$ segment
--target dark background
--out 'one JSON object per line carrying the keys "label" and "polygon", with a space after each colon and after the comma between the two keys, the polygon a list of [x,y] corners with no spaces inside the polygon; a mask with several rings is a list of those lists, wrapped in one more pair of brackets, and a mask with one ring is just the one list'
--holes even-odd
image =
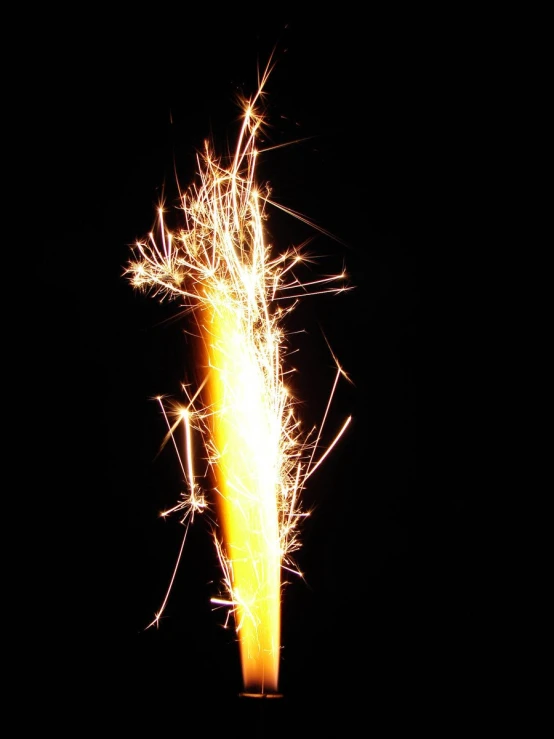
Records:
{"label": "dark background", "polygon": [[[417,472],[416,388],[421,375],[441,371],[423,362],[417,339],[418,291],[416,267],[419,249],[427,244],[435,207],[437,162],[453,145],[444,131],[453,111],[448,91],[458,81],[440,69],[424,18],[336,15],[327,20],[289,16],[266,21],[207,9],[207,14],[133,17],[128,24],[95,18],[68,21],[73,33],[44,34],[33,68],[36,97],[28,142],[43,186],[33,203],[44,224],[38,244],[40,301],[35,318],[45,330],[42,355],[53,422],[46,433],[45,471],[56,501],[45,514],[44,543],[36,563],[36,602],[44,635],[34,656],[55,722],[68,712],[72,720],[130,732],[158,724],[192,736],[213,732],[235,736],[235,716],[245,721],[245,736],[334,725],[341,736],[383,725],[447,726],[462,721],[480,700],[468,678],[475,604],[472,594],[472,558],[464,491],[452,472],[437,485]],[[315,511],[305,526],[298,562],[306,580],[293,579],[284,592],[281,685],[284,698],[270,704],[242,699],[239,654],[233,631],[222,629],[223,615],[209,605],[220,575],[207,525],[199,518],[189,533],[176,583],[159,629],[145,629],[162,602],[184,532],[176,517],[162,522],[157,513],[177,502],[183,483],[172,449],[156,456],[166,428],[153,396],[177,394],[195,359],[176,314],[178,306],[136,293],[123,276],[132,243],[152,230],[159,199],[176,204],[176,174],[182,187],[195,180],[196,153],[210,137],[222,154],[233,145],[238,128],[237,92],[249,96],[256,90],[256,75],[274,48],[276,66],[267,85],[268,144],[306,139],[261,157],[258,180],[271,183],[273,197],[336,236],[334,241],[275,211],[267,226],[276,250],[315,236],[311,249],[321,257],[315,273],[348,270],[352,292],[306,298],[291,317],[294,347],[295,385],[308,422],[319,422],[335,376],[322,331],[354,384],[340,384],[328,424],[329,439],[349,414],[354,420],[337,449],[309,482],[304,504]]]}

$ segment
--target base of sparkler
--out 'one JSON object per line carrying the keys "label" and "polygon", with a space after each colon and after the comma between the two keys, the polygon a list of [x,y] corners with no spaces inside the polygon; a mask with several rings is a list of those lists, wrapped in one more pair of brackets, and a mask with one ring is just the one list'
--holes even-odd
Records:
{"label": "base of sparkler", "polygon": [[244,692],[239,693],[239,697],[246,698],[265,699],[269,699],[282,698],[284,694],[278,693],[260,693]]}

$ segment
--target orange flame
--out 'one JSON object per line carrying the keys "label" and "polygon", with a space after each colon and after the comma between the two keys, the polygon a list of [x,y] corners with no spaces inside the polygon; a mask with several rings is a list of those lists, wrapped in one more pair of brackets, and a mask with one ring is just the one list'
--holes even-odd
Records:
{"label": "orange flame", "polygon": [[220,410],[212,416],[218,486],[218,507],[223,525],[223,539],[235,606],[235,621],[239,638],[244,686],[246,690],[276,691],[278,686],[280,639],[280,580],[282,553],[280,549],[278,500],[278,490],[281,468],[279,437],[281,430],[267,393],[262,370],[245,336],[243,310],[242,306],[230,307],[227,298],[215,303],[210,323],[205,326],[209,347],[208,354],[211,371],[208,386],[211,404]]}

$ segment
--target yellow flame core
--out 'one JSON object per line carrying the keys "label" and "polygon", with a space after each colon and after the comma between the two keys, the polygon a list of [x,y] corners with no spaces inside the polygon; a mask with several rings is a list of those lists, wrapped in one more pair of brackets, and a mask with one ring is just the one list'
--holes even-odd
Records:
{"label": "yellow flame core", "polygon": [[221,519],[234,603],[236,625],[239,637],[244,686],[246,690],[276,691],[278,686],[280,640],[280,584],[281,556],[279,528],[278,491],[282,465],[280,458],[281,419],[279,409],[272,406],[273,395],[267,393],[267,377],[256,353],[256,344],[245,340],[251,333],[249,310],[239,303],[232,305],[227,296],[221,300],[215,298],[211,321],[206,327],[209,361],[212,370],[209,383],[210,400],[218,411],[212,418]]}
{"label": "yellow flame core", "polygon": [[[244,117],[235,152],[228,167],[213,156],[208,145],[200,165],[200,185],[192,187],[181,197],[186,226],[175,234],[166,229],[161,207],[159,213],[161,244],[150,234],[148,240],[138,242],[126,271],[134,287],[183,300],[187,308],[194,310],[204,353],[206,376],[199,389],[192,396],[184,386],[189,401],[186,409],[176,408],[176,421],[171,424],[161,398],[162,409],[177,453],[187,488],[180,503],[163,515],[182,509],[187,527],[175,569],[163,604],[152,624],[158,622],[167,602],[188,529],[195,513],[210,509],[197,483],[192,456],[192,433],[201,433],[208,462],[215,475],[219,525],[214,528],[214,539],[223,574],[226,594],[211,601],[230,608],[239,640],[244,687],[247,692],[270,694],[278,690],[281,618],[280,605],[283,569],[298,573],[291,556],[299,547],[298,526],[305,515],[298,502],[306,481],[324,459],[348,425],[348,419],[330,447],[316,459],[327,411],[339,376],[345,374],[338,364],[335,382],[320,429],[303,436],[294,413],[294,403],[285,386],[282,356],[285,335],[279,325],[299,297],[323,291],[341,292],[345,287],[333,288],[328,284],[346,277],[341,274],[301,283],[292,270],[304,259],[296,247],[272,258],[263,232],[264,210],[267,203],[282,208],[269,199],[269,192],[262,194],[255,185],[256,137],[265,120],[256,108],[269,73],[267,69],[252,101],[244,103]],[[172,434],[180,423],[185,424],[185,464]]]}

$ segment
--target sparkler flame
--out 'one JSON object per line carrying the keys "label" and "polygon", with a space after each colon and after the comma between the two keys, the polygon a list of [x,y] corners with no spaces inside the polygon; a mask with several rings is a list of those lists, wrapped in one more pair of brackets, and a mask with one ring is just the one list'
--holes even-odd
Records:
{"label": "sparkler flame", "polygon": [[[337,383],[345,374],[337,361],[335,379],[321,426],[304,435],[295,412],[295,402],[285,383],[284,357],[287,340],[281,323],[302,295],[345,290],[343,274],[302,283],[292,270],[307,258],[295,247],[273,258],[265,237],[266,206],[273,205],[268,187],[262,192],[256,184],[257,140],[266,120],[260,110],[266,82],[271,70],[268,64],[253,98],[242,103],[243,119],[235,151],[227,167],[206,142],[204,154],[198,160],[200,181],[181,195],[185,225],[175,234],[165,226],[163,207],[158,214],[159,237],[137,242],[125,273],[134,287],[162,296],[180,299],[194,314],[200,339],[199,352],[206,377],[193,397],[186,386],[187,407],[175,410],[176,420],[171,420],[162,398],[158,398],[168,427],[166,441],[173,440],[188,490],[176,506],[162,515],[182,510],[185,529],[183,544],[162,606],[151,625],[157,624],[167,602],[193,516],[208,507],[193,466],[192,437],[200,434],[210,469],[214,472],[217,511],[221,525],[214,527],[214,542],[223,573],[224,596],[211,599],[214,605],[228,607],[228,617],[233,616],[240,647],[244,689],[258,695],[278,692],[281,620],[280,610],[283,569],[299,573],[292,556],[299,547],[299,525],[308,512],[301,508],[301,494],[308,478],[325,458],[351,421],[348,417],[330,447],[321,455],[321,434]],[[185,431],[185,452],[181,455],[174,434],[181,423]]]}

